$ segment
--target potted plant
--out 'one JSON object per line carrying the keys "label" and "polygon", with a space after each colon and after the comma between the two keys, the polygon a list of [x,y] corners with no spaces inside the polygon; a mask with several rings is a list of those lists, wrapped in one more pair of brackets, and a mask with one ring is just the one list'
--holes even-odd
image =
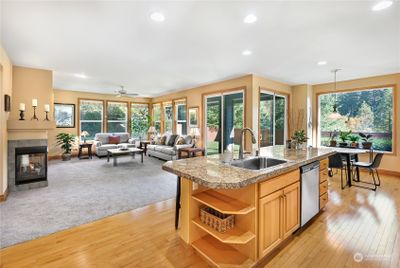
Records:
{"label": "potted plant", "polygon": [[370,149],[372,146],[372,139],[371,141],[372,136],[373,135],[369,134],[362,133],[360,131],[359,135],[361,138],[363,142],[362,143],[363,148],[366,149]]}
{"label": "potted plant", "polygon": [[71,158],[71,150],[73,145],[75,141],[75,135],[67,133],[60,133],[56,136],[57,144],[58,146],[59,144],[62,150],[63,148],[62,160],[65,161],[70,160]]}
{"label": "potted plant", "polygon": [[305,130],[295,130],[293,136],[291,137],[295,144],[296,148],[297,149],[301,148],[303,144],[304,143],[306,142],[308,138],[305,133]]}
{"label": "potted plant", "polygon": [[347,142],[348,138],[349,140],[349,136],[351,133],[351,131],[345,132],[347,131],[340,131],[339,136],[339,138],[342,142],[339,143],[340,146],[344,147],[348,145]]}
{"label": "potted plant", "polygon": [[330,147],[336,147],[337,145],[336,136],[337,138],[337,132],[335,131],[331,132],[330,131],[329,139],[330,143]]}
{"label": "potted plant", "polygon": [[358,142],[360,138],[360,136],[356,135],[349,135],[349,139],[351,142],[351,147],[358,147],[359,143],[358,145]]}

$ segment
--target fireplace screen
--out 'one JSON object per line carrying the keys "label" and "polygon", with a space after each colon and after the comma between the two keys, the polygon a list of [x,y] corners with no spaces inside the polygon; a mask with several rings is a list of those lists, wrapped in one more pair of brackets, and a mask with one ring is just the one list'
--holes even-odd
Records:
{"label": "fireplace screen", "polygon": [[15,182],[17,185],[27,183],[39,181],[43,181],[47,180],[47,146],[39,146],[37,147],[31,147],[17,148],[15,149],[16,161],[16,173]]}

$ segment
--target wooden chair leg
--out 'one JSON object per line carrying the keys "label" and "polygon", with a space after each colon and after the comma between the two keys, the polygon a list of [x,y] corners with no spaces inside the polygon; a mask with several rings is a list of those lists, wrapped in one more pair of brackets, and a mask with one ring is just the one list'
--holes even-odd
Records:
{"label": "wooden chair leg", "polygon": [[175,219],[175,229],[178,229],[179,223],[179,211],[181,206],[180,205],[181,187],[181,179],[178,175],[177,180],[177,185],[176,202]]}

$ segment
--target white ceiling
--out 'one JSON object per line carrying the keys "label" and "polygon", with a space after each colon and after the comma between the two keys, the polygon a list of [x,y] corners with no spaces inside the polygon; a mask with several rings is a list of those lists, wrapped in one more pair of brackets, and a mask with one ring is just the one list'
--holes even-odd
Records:
{"label": "white ceiling", "polygon": [[[371,11],[372,1],[309,1],[235,2],[226,1],[212,2],[110,2],[84,1],[62,2],[56,1],[30,2],[2,1],[1,20],[1,41],[12,61],[16,65],[54,70],[54,88],[111,93],[121,83],[131,92],[136,92],[143,96],[152,96],[249,73],[254,73],[291,84],[328,82],[332,80],[331,68],[343,68],[338,75],[338,80],[400,72],[400,6],[397,0],[390,8],[377,12]],[[166,18],[162,23],[153,22],[148,16],[155,11],[163,12]],[[243,24],[243,17],[252,12],[259,18],[254,24]],[[326,60],[329,64],[318,67],[317,61]],[[244,57],[241,52],[247,49],[254,53]],[[84,73],[88,78],[75,77],[77,73]]]}

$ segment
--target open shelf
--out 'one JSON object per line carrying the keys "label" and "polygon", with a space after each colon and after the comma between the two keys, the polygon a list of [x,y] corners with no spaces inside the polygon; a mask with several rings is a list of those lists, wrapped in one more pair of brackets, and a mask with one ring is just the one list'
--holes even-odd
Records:
{"label": "open shelf", "polygon": [[203,204],[216,210],[224,214],[239,214],[243,215],[255,210],[255,206],[250,205],[230,197],[217,192],[213,190],[208,190],[203,192],[198,193],[192,196],[192,198]]}
{"label": "open shelf", "polygon": [[230,229],[224,233],[221,233],[217,231],[203,223],[201,221],[199,218],[197,218],[191,221],[200,228],[215,238],[224,243],[237,244],[245,244],[255,238],[255,234],[249,231],[245,231],[235,226],[234,228]]}
{"label": "open shelf", "polygon": [[232,247],[226,244],[220,242],[211,236],[207,235],[192,243],[192,245],[200,254],[214,265],[218,267],[252,267],[253,261]]}

